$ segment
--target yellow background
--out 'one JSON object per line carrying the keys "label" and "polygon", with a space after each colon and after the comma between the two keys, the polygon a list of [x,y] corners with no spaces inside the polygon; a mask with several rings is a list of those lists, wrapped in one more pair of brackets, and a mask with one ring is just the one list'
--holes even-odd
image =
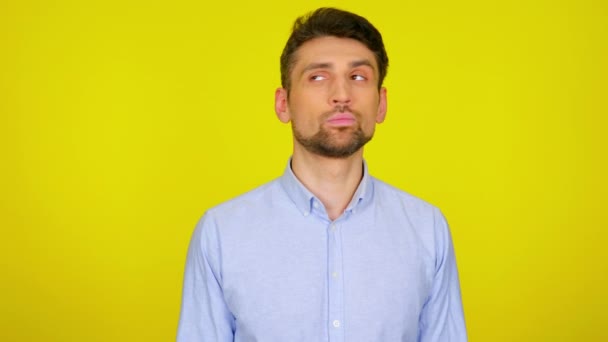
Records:
{"label": "yellow background", "polygon": [[451,225],[459,264],[466,317],[471,341],[608,341],[607,316],[608,238],[605,209],[607,185],[608,4],[604,1],[317,1],[233,2],[177,1],[161,3],[145,1],[4,1],[0,5],[0,341],[173,341],[178,317],[186,248],[194,225],[204,210],[281,174],[291,151],[291,130],[273,116],[273,91],[279,84],[279,56],[295,17],[319,6],[331,5],[361,13],[383,32],[391,63],[386,84],[389,90],[389,113],[365,152],[372,174],[442,208]]}

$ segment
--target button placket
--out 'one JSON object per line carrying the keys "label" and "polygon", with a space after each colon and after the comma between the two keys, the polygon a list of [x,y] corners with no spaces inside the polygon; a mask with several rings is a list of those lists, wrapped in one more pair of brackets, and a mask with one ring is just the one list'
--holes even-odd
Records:
{"label": "button placket", "polygon": [[328,227],[328,232],[329,248],[328,259],[329,305],[329,336],[331,342],[337,341],[344,342],[343,323],[343,303],[344,291],[342,275],[342,256],[341,233],[339,227],[335,222],[331,222]]}

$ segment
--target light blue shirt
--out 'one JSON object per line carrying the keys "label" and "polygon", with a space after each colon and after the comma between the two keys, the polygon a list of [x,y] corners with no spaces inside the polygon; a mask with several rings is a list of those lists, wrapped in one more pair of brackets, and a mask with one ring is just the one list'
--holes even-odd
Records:
{"label": "light blue shirt", "polygon": [[300,183],[288,166],[281,177],[241,196],[208,210],[196,227],[189,248],[185,272],[181,313],[177,336],[178,342],[399,342],[454,342],[467,341],[455,256],[448,225],[438,209],[427,203],[370,176],[364,162],[364,175],[348,207],[340,217],[332,222],[320,201]]}

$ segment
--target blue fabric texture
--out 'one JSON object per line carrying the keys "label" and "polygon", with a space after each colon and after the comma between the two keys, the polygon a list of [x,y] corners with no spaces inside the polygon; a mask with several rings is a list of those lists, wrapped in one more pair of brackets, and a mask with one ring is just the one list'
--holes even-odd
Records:
{"label": "blue fabric texture", "polygon": [[184,279],[182,304],[177,336],[177,342],[323,342],[459,342],[467,340],[458,275],[450,232],[442,213],[433,206],[370,176],[365,163],[363,177],[348,207],[338,219],[331,221],[320,201],[298,181],[289,165],[281,177],[236,198],[208,210],[199,222],[193,234],[188,252]]}

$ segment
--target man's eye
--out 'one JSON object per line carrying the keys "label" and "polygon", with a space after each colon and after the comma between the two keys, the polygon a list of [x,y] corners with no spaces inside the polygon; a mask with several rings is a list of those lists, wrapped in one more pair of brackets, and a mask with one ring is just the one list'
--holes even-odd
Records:
{"label": "man's eye", "polygon": [[324,80],[325,78],[324,76],[320,75],[314,75],[310,77],[311,80],[316,81]]}
{"label": "man's eye", "polygon": [[367,79],[366,78],[365,76],[355,74],[351,76],[353,80],[359,81],[363,81]]}

